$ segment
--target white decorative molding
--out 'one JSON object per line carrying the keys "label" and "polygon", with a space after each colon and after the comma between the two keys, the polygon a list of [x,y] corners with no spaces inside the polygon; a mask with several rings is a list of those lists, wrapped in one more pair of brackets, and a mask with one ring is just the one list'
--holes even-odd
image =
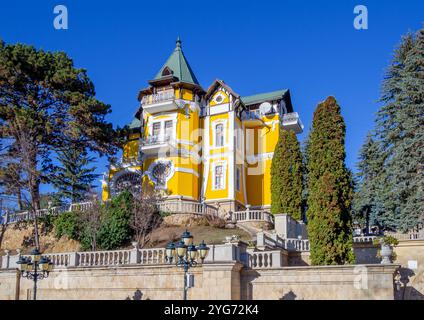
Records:
{"label": "white decorative molding", "polygon": [[195,175],[198,179],[200,176],[200,174],[192,169],[191,169],[176,167],[175,170],[177,172],[187,173]]}
{"label": "white decorative molding", "polygon": [[[160,189],[166,189],[166,186],[169,181],[174,175],[176,170],[172,160],[167,159],[163,158],[160,158],[152,163],[149,167],[147,171],[144,172],[144,175],[147,175],[150,180],[155,184],[155,188]],[[170,164],[170,171],[166,177],[165,180],[165,186],[158,186],[158,182],[156,178],[154,177],[153,173],[154,167],[160,164]]]}
{"label": "white decorative molding", "polygon": [[176,143],[187,145],[192,146],[194,146],[194,142],[187,140],[179,139],[174,140],[176,141]]}
{"label": "white decorative molding", "polygon": [[228,163],[229,167],[228,188],[228,197],[232,199],[236,198],[235,197],[235,144],[234,146],[235,140],[234,134],[235,128],[235,113],[236,112],[232,111],[229,114],[229,132],[228,136],[229,152]]}
{"label": "white decorative molding", "polygon": [[202,140],[203,141],[205,142],[204,147],[204,151],[203,160],[205,163],[203,167],[203,176],[201,190],[201,195],[202,199],[205,199],[206,191],[207,189],[210,166],[209,159],[208,161],[210,154],[210,134],[209,136],[210,128],[210,116],[206,116],[205,119],[204,124],[204,128]]}
{"label": "white decorative molding", "polygon": [[230,104],[228,103],[223,104],[214,106],[209,106],[209,114],[211,115],[215,115],[229,112],[230,110]]}

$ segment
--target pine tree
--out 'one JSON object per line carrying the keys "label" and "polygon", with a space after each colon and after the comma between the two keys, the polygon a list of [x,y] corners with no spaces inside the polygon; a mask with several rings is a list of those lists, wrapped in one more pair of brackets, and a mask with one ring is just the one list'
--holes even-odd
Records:
{"label": "pine tree", "polygon": [[[396,51],[383,83],[381,101],[383,105],[377,113],[375,143],[379,146],[375,146],[371,149],[364,144],[365,151],[369,154],[365,160],[361,154],[360,165],[360,175],[366,172],[363,170],[378,170],[369,166],[380,166],[380,173],[373,175],[362,181],[356,198],[365,197],[360,201],[363,208],[367,207],[371,210],[370,213],[382,227],[402,231],[408,231],[423,224],[424,200],[423,186],[424,182],[424,157],[423,153],[424,145],[424,29],[419,31],[416,37],[410,33],[404,36],[400,45]],[[370,164],[371,158],[374,164]]]}
{"label": "pine tree", "polygon": [[[46,178],[43,173],[52,165],[51,160],[56,150],[63,148],[81,147],[96,152],[100,155],[111,155],[117,152],[115,141],[115,131],[110,123],[106,122],[105,118],[111,111],[110,105],[104,104],[96,99],[94,87],[85,70],[76,68],[72,60],[63,52],[47,52],[30,46],[19,44],[6,44],[0,40],[0,139],[12,142],[20,156],[20,165],[27,184],[26,190],[30,195],[33,212],[40,207],[40,185]],[[72,144],[78,141],[78,145]]]}
{"label": "pine tree", "polygon": [[93,187],[92,184],[98,175],[93,173],[95,171],[95,167],[86,167],[93,159],[89,157],[86,151],[75,148],[68,149],[64,149],[58,153],[58,159],[62,165],[56,168],[52,177],[51,176],[52,183],[58,190],[58,195],[60,199],[69,199],[72,203],[79,202],[84,200],[89,190]]}
{"label": "pine tree", "polygon": [[278,143],[274,152],[271,170],[271,188],[272,206],[271,210],[273,214],[285,213],[291,216],[295,219],[300,220],[302,216],[302,173],[303,175],[302,156],[300,150],[300,145],[294,132],[290,131],[281,130]]}
{"label": "pine tree", "polygon": [[327,265],[353,263],[354,259],[352,248],[351,204],[353,195],[352,180],[350,172],[345,165],[345,124],[340,112],[340,108],[334,97],[329,97],[324,102],[319,104],[314,113],[312,129],[309,138],[307,152],[308,163],[307,167],[308,175],[308,230],[311,252],[311,261],[313,265]]}
{"label": "pine tree", "polygon": [[387,169],[392,173],[392,195],[396,202],[397,216],[397,228],[401,231],[407,231],[421,226],[424,222],[424,28],[418,32],[413,46],[405,58],[405,66],[400,72],[402,80],[400,86],[402,90],[395,95],[393,101],[397,105],[395,122],[400,130],[392,137],[393,149],[393,155],[389,160],[387,164]]}
{"label": "pine tree", "polygon": [[382,199],[385,191],[384,188],[384,172],[383,167],[385,159],[381,149],[381,145],[376,139],[372,133],[369,133],[363,146],[360,151],[359,161],[357,165],[358,171],[356,175],[358,182],[358,186],[357,191],[354,196],[353,204],[355,215],[369,225],[378,225],[380,226],[393,224],[395,221],[386,220],[391,217],[387,214]]}

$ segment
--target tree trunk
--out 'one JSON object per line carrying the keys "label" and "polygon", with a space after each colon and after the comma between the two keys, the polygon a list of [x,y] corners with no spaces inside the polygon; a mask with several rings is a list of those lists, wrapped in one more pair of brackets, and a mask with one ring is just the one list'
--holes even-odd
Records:
{"label": "tree trunk", "polygon": [[23,205],[21,192],[20,188],[18,188],[17,193],[18,207],[21,212],[23,209]]}

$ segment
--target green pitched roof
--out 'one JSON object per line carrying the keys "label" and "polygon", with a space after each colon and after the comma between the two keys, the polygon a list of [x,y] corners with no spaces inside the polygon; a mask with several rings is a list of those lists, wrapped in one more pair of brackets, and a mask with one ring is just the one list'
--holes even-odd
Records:
{"label": "green pitched roof", "polygon": [[139,119],[136,118],[135,117],[129,125],[129,128],[132,129],[137,129],[141,127],[141,123]]}
{"label": "green pitched roof", "polygon": [[241,99],[244,104],[247,105],[257,104],[262,102],[275,100],[280,99],[286,94],[288,90],[284,89],[284,90],[273,91],[273,92],[259,94],[250,96],[242,97]]}
{"label": "green pitched roof", "polygon": [[178,38],[176,42],[176,47],[171,55],[163,66],[157,74],[154,80],[160,79],[164,77],[162,74],[165,68],[167,67],[172,70],[174,78],[175,76],[180,81],[199,85],[198,81],[191,68],[186,58],[185,57],[181,47],[181,40]]}

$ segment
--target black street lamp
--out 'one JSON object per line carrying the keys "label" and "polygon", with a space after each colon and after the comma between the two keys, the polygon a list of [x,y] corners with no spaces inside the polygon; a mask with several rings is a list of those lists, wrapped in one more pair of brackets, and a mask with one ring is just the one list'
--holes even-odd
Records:
{"label": "black street lamp", "polygon": [[31,252],[31,257],[25,257],[21,256],[17,262],[20,266],[20,271],[22,276],[28,279],[33,280],[34,284],[33,289],[34,290],[33,295],[33,300],[36,300],[37,288],[37,281],[48,277],[53,268],[53,264],[48,257],[43,257],[37,248]]}
{"label": "black street lamp", "polygon": [[184,268],[184,294],[183,299],[187,301],[187,292],[188,288],[187,281],[187,275],[189,268],[194,267],[198,265],[197,259],[200,258],[202,264],[207,255],[209,251],[209,246],[208,248],[203,240],[197,247],[193,244],[193,236],[186,230],[181,237],[181,239],[177,244],[170,242],[166,248],[166,258],[169,263],[172,264],[174,259],[176,260],[176,266]]}

